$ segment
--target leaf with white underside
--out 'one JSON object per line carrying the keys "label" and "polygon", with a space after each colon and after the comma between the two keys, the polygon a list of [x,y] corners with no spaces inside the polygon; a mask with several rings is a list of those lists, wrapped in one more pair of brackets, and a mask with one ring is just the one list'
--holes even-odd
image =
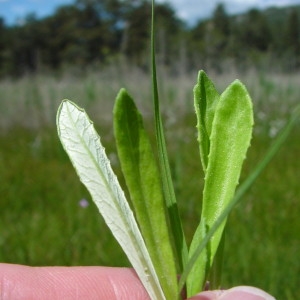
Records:
{"label": "leaf with white underside", "polygon": [[75,104],[68,100],[64,100],[60,106],[57,115],[57,123],[58,133],[63,146],[78,174],[80,179],[89,191],[95,203],[109,228],[127,256],[151,298],[159,300],[165,298],[148,252],[134,217],[116,177],[112,170],[104,148],[101,144],[99,136],[95,130],[93,124],[88,117],[84,110],[79,108]]}

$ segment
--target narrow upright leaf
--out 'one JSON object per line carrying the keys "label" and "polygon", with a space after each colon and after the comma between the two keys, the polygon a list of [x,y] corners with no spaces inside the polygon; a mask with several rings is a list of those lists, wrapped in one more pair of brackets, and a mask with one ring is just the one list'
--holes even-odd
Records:
{"label": "narrow upright leaf", "polygon": [[188,259],[188,250],[182,226],[175,194],[171,173],[168,157],[162,121],[160,111],[157,81],[155,51],[155,20],[154,18],[155,2],[156,1],[152,0],[152,16],[151,39],[151,52],[152,78],[153,100],[156,137],[159,161],[159,167],[161,174],[163,190],[165,202],[167,206],[173,239],[175,242],[175,248],[176,260],[178,261],[179,267],[178,273],[181,273]]}
{"label": "narrow upright leaf", "polygon": [[198,76],[198,81],[194,89],[194,103],[196,114],[197,120],[198,138],[200,149],[200,155],[203,168],[204,172],[206,172],[208,162],[208,158],[210,146],[210,136],[212,128],[212,124],[214,117],[216,107],[219,100],[220,96],[215,87],[212,81],[208,77],[202,69]]}
{"label": "narrow upright leaf", "polygon": [[[189,254],[191,258],[198,245],[232,199],[238,182],[243,162],[245,158],[247,150],[249,146],[252,133],[253,119],[252,102],[245,87],[238,81],[234,81],[221,95],[215,110],[210,137],[210,145],[208,159],[208,163],[205,175],[205,184],[203,194],[203,201],[200,225],[196,231],[191,246]],[[225,223],[223,222],[212,238],[203,252],[192,270],[188,279],[188,296],[193,295],[201,290],[208,271],[212,265],[214,257],[221,239]]]}
{"label": "narrow upright leaf", "polygon": [[82,182],[88,189],[94,201],[108,226],[124,251],[146,289],[152,299],[165,299],[164,295],[150,257],[132,212],[121,189],[117,179],[112,170],[99,137],[85,111],[79,108],[73,103],[65,99],[59,108],[57,116],[57,121],[58,133],[63,146],[66,151]]}
{"label": "narrow upright leaf", "polygon": [[117,97],[114,109],[114,130],[118,154],[122,169],[131,198],[137,219],[148,250],[165,295],[167,299],[176,299],[177,293],[177,282],[176,263],[172,246],[171,236],[167,224],[167,213],[162,192],[160,180],[160,176],[148,136],[144,128],[142,117],[131,98],[124,88],[119,93]]}

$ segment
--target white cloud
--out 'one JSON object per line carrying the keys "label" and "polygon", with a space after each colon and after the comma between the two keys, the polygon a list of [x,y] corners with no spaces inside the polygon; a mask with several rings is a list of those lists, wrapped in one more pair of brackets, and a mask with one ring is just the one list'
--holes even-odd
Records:
{"label": "white cloud", "polygon": [[27,11],[27,10],[26,6],[22,5],[12,5],[11,8],[11,12],[17,15],[24,15]]}
{"label": "white cloud", "polygon": [[167,1],[163,0],[159,0],[156,2],[165,2],[170,3],[172,7],[176,10],[178,16],[189,22],[189,21],[193,21],[196,19],[209,17],[213,11],[218,1],[216,0],[171,0]]}
{"label": "white cloud", "polygon": [[183,19],[187,21],[191,24],[200,19],[207,18],[211,16],[215,8],[218,3],[223,3],[227,12],[231,14],[241,13],[246,11],[251,8],[256,8],[263,9],[272,6],[282,6],[300,4],[300,0],[222,0],[161,0],[157,0],[157,2],[165,2],[170,3],[172,7],[176,10],[178,16]]}

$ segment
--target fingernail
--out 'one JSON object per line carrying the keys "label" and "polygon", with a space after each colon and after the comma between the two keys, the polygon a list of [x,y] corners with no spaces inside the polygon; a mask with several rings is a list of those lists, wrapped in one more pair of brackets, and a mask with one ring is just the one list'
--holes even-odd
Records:
{"label": "fingernail", "polygon": [[275,298],[269,294],[262,290],[254,287],[248,286],[238,286],[225,291],[221,296],[216,299],[221,300],[238,299],[249,300],[275,300]]}

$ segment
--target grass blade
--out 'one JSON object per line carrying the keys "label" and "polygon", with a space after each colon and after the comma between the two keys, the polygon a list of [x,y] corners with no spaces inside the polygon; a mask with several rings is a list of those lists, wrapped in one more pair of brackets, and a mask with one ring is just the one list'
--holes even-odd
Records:
{"label": "grass blade", "polygon": [[152,0],[152,16],[151,39],[151,49],[152,71],[153,104],[154,108],[155,127],[157,146],[158,148],[159,164],[161,174],[162,184],[165,202],[168,210],[170,225],[172,232],[172,236],[174,240],[176,260],[179,264],[178,269],[178,273],[181,273],[186,263],[188,256],[188,250],[183,230],[176,200],[170,168],[168,158],[164,133],[160,111],[158,91],[156,70],[155,49],[155,40],[154,31],[155,33],[154,19],[155,1]]}
{"label": "grass blade", "polygon": [[150,141],[144,128],[142,116],[137,109],[132,99],[124,88],[119,93],[117,97],[114,109],[114,126],[115,138],[118,151],[118,155],[126,182],[131,198],[139,226],[163,290],[167,299],[176,299],[177,293],[177,279],[176,264],[174,256],[172,244],[167,223],[167,214],[161,187],[159,172],[150,143]]}
{"label": "grass blade", "polygon": [[115,175],[112,170],[99,137],[85,111],[79,108],[70,101],[64,100],[60,106],[57,115],[57,121],[58,133],[63,146],[66,151],[82,182],[87,188],[106,223],[123,249],[146,289],[152,299],[165,299],[150,257],[129,205]]}

